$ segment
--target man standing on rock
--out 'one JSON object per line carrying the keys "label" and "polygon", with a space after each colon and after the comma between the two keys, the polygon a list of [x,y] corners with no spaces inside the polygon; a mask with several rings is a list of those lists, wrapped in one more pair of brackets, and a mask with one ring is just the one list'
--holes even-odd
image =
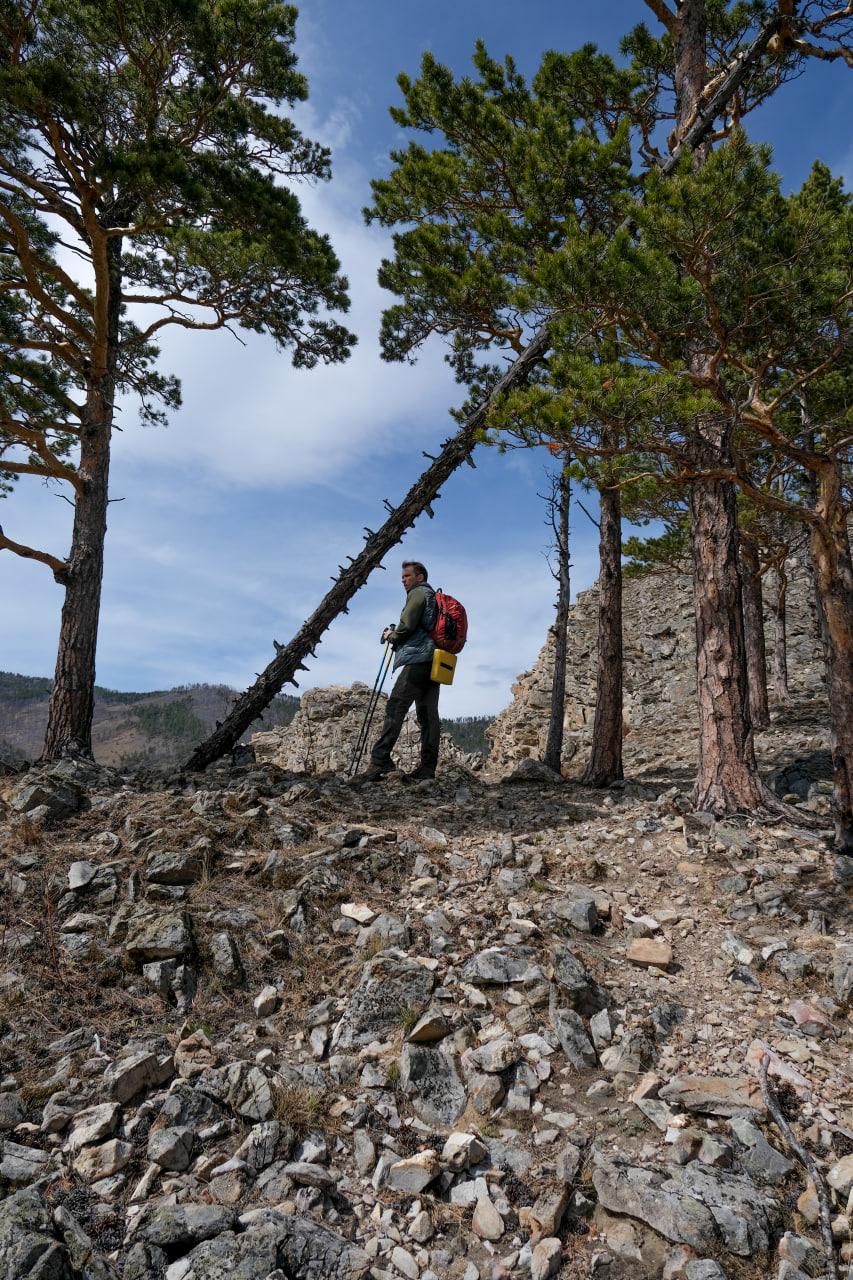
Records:
{"label": "man standing on rock", "polygon": [[363,781],[375,782],[395,770],[390,756],[399,736],[408,710],[414,702],[421,735],[421,757],[419,767],[406,776],[412,780],[434,779],[437,764],[440,738],[440,720],[438,712],[440,685],[431,680],[432,657],[436,647],[430,633],[436,622],[437,612],[434,589],[429,585],[426,567],[418,561],[404,561],[402,567],[402,584],[407,594],[399,623],[383,631],[382,642],[390,643],[394,651],[393,669],[402,668],[388,699],[382,733],[371,751],[371,766],[360,776]]}

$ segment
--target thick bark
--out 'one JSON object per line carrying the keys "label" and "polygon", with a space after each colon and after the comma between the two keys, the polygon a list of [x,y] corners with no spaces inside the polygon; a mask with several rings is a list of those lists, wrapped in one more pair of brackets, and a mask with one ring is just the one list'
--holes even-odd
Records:
{"label": "thick bark", "polygon": [[[700,719],[699,765],[694,795],[696,807],[719,815],[763,807],[770,797],[758,779],[750,717],[740,580],[737,561],[738,539],[736,498],[733,486],[724,480],[702,479],[691,484],[690,499],[698,695]],[[716,460],[728,459],[728,428],[724,425],[703,423],[695,446],[705,469],[710,470]]]}
{"label": "thick bark", "polygon": [[773,621],[774,646],[772,668],[774,700],[780,704],[786,704],[790,699],[788,680],[786,619],[787,588],[788,584],[785,561],[780,559],[773,567],[773,589],[770,595],[769,604]]}
{"label": "thick bark", "polygon": [[121,304],[120,241],[117,237],[109,245],[109,296],[107,306],[105,359],[102,366],[90,374],[81,422],[79,475],[83,485],[76,494],[71,546],[63,580],[65,587],[54,681],[50,699],[42,760],[53,761],[68,755],[92,756],[91,734],[96,670],[96,651],[103,570],[104,545],[107,521],[111,429],[113,417],[120,308]]}
{"label": "thick bark", "polygon": [[755,543],[741,535],[739,551],[739,566],[741,581],[749,699],[752,724],[755,729],[766,728],[770,723],[767,681],[766,649],[764,632],[762,579],[758,553]]}
{"label": "thick bark", "polygon": [[556,486],[554,521],[556,537],[558,593],[555,624],[555,653],[548,732],[543,762],[557,773],[561,773],[564,732],[567,647],[567,634],[570,593],[569,531],[570,479],[567,458]]}
{"label": "thick bark", "polygon": [[821,473],[817,509],[822,521],[811,525],[810,546],[827,632],[827,670],[832,754],[834,775],[834,813],[836,844],[839,850],[849,855],[853,854],[853,565],[845,511],[842,499],[840,466],[831,464]]}
{"label": "thick bark", "polygon": [[581,780],[591,786],[607,786],[623,777],[622,752],[623,676],[621,533],[621,497],[619,488],[614,485],[600,488],[599,584],[596,703],[592,741],[592,754]]}

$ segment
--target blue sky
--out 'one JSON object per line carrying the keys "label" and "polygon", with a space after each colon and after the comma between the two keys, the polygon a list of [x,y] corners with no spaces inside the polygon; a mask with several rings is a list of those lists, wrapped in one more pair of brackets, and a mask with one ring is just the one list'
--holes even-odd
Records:
{"label": "blue sky", "polygon": [[[463,74],[479,36],[495,57],[511,52],[524,73],[533,73],[546,48],[572,49],[589,40],[616,55],[620,35],[650,14],[641,0],[600,0],[597,5],[434,0],[427,6],[378,0],[312,0],[299,13],[297,49],[312,95],[297,115],[305,132],[333,147],[332,182],[299,191],[311,223],[329,232],[351,284],[350,325],[360,337],[354,357],[344,366],[297,373],[263,336],[250,335],[244,347],[225,334],[180,334],[165,341],[160,366],[182,378],[184,405],[165,430],[142,429],[126,405],[114,443],[110,510],[97,681],[114,688],[143,690],[199,681],[220,681],[243,688],[272,656],[272,637],[285,642],[321,599],[339,562],[361,545],[362,527],[381,523],[383,498],[400,498],[453,425],[446,411],[461,398],[436,344],[413,367],[382,364],[377,341],[380,312],[388,299],[376,285],[376,266],[390,244],[385,231],[363,226],[360,209],[370,200],[369,179],[387,171],[389,150],[405,141],[387,111],[400,98],[394,78],[401,71],[415,73],[426,49]],[[496,712],[508,702],[513,678],[534,661],[553,613],[553,584],[544,558],[544,459],[533,454],[480,451],[476,472],[464,466],[446,485],[432,521],[423,517],[328,633],[301,688],[372,678],[379,658],[378,633],[400,609],[399,563],[403,554],[426,561],[433,583],[459,596],[470,610],[471,639],[442,703],[446,716]],[[841,65],[819,64],[782,90],[748,121],[751,137],[771,143],[787,189],[799,185],[816,156],[850,181],[852,169],[850,73]],[[0,559],[0,668],[36,675],[52,674],[62,594],[45,568],[2,553]],[[26,482],[0,508],[0,519],[11,538],[66,553],[71,510],[58,493]],[[580,510],[573,513],[573,587],[582,590],[594,581],[597,532]]]}

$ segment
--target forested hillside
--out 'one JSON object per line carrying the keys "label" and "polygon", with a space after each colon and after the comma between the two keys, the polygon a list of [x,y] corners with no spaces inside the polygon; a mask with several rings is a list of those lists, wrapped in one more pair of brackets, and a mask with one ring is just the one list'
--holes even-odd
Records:
{"label": "forested hillside", "polygon": [[[112,690],[96,686],[93,737],[96,759],[105,764],[132,766],[170,764],[178,761],[210,732],[226,713],[235,692],[226,686],[199,684],[143,693]],[[37,759],[42,747],[52,680],[0,671],[0,755],[15,761]],[[298,697],[279,695],[252,729],[288,724],[299,706]]]}

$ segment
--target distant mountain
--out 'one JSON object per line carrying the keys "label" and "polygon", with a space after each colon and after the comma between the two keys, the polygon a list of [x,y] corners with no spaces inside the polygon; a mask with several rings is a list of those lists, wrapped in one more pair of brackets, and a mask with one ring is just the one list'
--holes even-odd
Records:
{"label": "distant mountain", "polygon": [[[93,733],[94,756],[100,763],[128,768],[176,764],[185,759],[228,713],[236,691],[224,685],[198,684],[145,693],[118,691],[96,687]],[[0,671],[0,757],[23,763],[38,758],[43,739],[52,680]],[[441,722],[462,750],[488,752],[485,730],[493,717],[468,717]],[[290,724],[299,706],[298,697],[280,694],[243,736],[246,741],[256,731]]]}
{"label": "distant mountain", "polygon": [[[225,718],[236,692],[224,685],[198,684],[145,693],[123,692],[96,687],[93,727],[93,746],[96,759],[103,764],[130,767],[177,764]],[[36,759],[41,749],[52,683],[51,679],[0,672],[0,754],[19,761]],[[244,738],[261,728],[289,724],[299,705],[298,697],[280,694],[257,722],[251,725]]]}

